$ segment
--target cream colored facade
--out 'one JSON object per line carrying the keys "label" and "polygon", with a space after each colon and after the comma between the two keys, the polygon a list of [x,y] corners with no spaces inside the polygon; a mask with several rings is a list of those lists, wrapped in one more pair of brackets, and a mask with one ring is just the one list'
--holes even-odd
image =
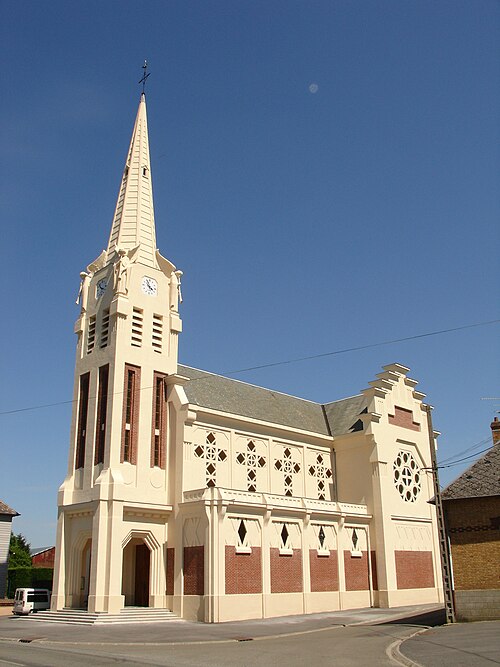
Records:
{"label": "cream colored facade", "polygon": [[388,365],[360,396],[322,405],[178,365],[178,337],[182,329],[179,314],[181,272],[156,249],[145,96],[140,101],[107,248],[81,275],[73,413],[67,477],[59,489],[56,563],[52,608],[87,607],[89,611],[115,613],[129,605],[172,609],[180,617],[214,622],[371,606],[396,606],[442,600],[435,509],[428,502],[432,495],[430,447],[423,397],[401,364]]}

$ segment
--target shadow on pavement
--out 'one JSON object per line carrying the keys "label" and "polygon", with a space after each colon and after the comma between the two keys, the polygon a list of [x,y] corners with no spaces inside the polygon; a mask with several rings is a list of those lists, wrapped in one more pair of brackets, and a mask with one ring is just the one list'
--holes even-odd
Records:
{"label": "shadow on pavement", "polygon": [[445,608],[417,614],[398,619],[388,621],[384,621],[375,624],[382,625],[408,625],[429,626],[433,627],[446,624]]}

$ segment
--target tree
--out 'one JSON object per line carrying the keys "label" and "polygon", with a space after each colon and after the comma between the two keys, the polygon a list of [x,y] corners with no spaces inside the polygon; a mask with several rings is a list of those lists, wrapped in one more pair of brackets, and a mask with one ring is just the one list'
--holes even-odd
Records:
{"label": "tree", "polygon": [[12,534],[11,537],[9,549],[9,568],[28,567],[32,566],[30,551],[30,544],[22,534]]}

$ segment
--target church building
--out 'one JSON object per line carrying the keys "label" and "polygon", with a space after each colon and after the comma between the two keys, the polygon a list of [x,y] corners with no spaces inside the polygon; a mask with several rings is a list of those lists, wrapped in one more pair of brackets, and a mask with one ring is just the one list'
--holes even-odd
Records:
{"label": "church building", "polygon": [[442,601],[441,573],[431,473],[431,452],[438,434],[428,427],[428,407],[405,365],[387,364],[359,395],[323,405],[178,364],[178,340],[183,328],[179,313],[181,270],[160,254],[156,244],[145,93],[140,100],[106,249],[81,274],[73,407],[67,476],[59,489],[57,537],[52,610],[87,608],[90,613],[118,614],[128,606],[170,610],[180,618],[216,622],[376,606],[386,607]]}

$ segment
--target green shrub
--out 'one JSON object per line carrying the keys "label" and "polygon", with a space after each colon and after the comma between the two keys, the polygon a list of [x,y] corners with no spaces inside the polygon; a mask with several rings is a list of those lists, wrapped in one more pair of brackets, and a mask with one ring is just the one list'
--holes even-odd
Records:
{"label": "green shrub", "polygon": [[9,568],[8,572],[7,587],[7,594],[9,598],[13,598],[15,593],[16,588],[32,587],[37,588],[46,588],[52,591],[53,572],[53,568],[42,568],[21,567],[17,568]]}

